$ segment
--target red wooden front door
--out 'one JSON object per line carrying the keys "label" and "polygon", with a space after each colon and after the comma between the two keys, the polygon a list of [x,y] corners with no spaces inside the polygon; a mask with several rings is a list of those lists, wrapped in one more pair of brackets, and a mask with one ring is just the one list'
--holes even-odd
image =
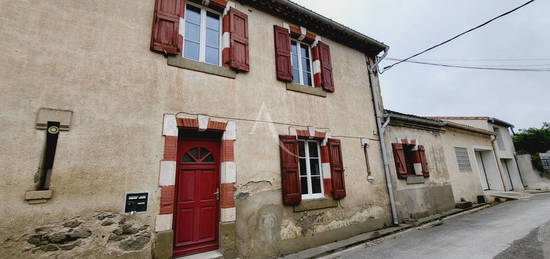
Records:
{"label": "red wooden front door", "polygon": [[179,256],[214,250],[218,248],[219,198],[219,171],[220,151],[219,141],[206,139],[183,139],[178,146],[178,154],[176,184],[176,210],[174,220],[174,256]]}

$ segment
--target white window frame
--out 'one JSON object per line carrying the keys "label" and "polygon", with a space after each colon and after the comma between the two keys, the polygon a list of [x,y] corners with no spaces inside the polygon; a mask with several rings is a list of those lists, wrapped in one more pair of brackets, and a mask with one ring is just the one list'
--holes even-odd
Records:
{"label": "white window frame", "polygon": [[[302,157],[298,154],[299,159],[305,158],[306,162],[306,176],[308,188],[307,194],[302,194],[302,199],[316,199],[325,198],[324,193],[323,172],[321,162],[320,144],[319,141],[311,140],[303,140],[299,139],[298,142],[299,146],[302,142],[304,146],[304,157]],[[316,143],[318,157],[317,158],[319,165],[319,172],[321,192],[314,194],[312,192],[312,182],[311,169],[310,160],[309,145],[310,141],[312,143]],[[301,174],[301,170],[299,167],[300,179],[300,185],[301,183],[301,178],[303,177]],[[298,163],[298,164],[300,168],[300,163]]]}
{"label": "white window frame", "polygon": [[[298,40],[292,39],[291,40],[291,44],[292,46],[292,42],[296,43],[297,49],[298,64],[299,76],[299,84],[302,85],[312,87],[316,87],[314,86],[313,71],[313,59],[311,51],[311,45],[308,44]],[[308,85],[304,84],[303,72],[306,70],[303,70],[301,59],[302,60],[300,48],[300,45],[303,45],[307,47],[309,55],[309,61],[311,70],[310,73],[311,81],[312,85]],[[294,65],[292,61],[292,57],[291,58],[291,66],[293,67]],[[291,56],[292,56],[292,52],[291,51]]]}
{"label": "white window frame", "polygon": [[[185,3],[184,18],[180,24],[180,34],[184,37],[181,55],[188,60],[185,56],[185,26],[187,21],[185,17],[187,17],[187,5],[189,5],[200,9],[201,22],[200,25],[199,50],[199,58],[198,62],[206,63],[205,59],[206,53],[206,22],[207,12],[209,12],[219,15],[218,41],[219,45],[218,46],[218,64],[214,64],[208,63],[206,64],[221,66],[222,60],[222,36],[223,18],[221,13],[207,7],[197,4],[190,2]],[[188,59],[191,60],[196,61],[198,60]]]}

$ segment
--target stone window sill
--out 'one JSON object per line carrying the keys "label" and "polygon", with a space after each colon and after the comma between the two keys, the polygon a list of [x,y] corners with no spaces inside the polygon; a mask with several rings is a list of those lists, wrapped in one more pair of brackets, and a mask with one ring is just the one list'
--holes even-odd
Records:
{"label": "stone window sill", "polygon": [[30,204],[36,204],[45,203],[50,199],[52,198],[53,194],[53,190],[40,190],[38,191],[27,191],[25,194],[25,200]]}
{"label": "stone window sill", "polygon": [[307,86],[291,83],[286,83],[286,89],[292,91],[308,94],[323,97],[327,97],[327,92],[319,88],[315,88],[313,87]]}
{"label": "stone window sill", "polygon": [[184,58],[180,56],[169,56],[168,59],[168,65],[172,66],[191,70],[205,73],[219,76],[228,78],[235,79],[237,73],[228,67],[213,65]]}
{"label": "stone window sill", "polygon": [[421,184],[425,183],[425,177],[423,176],[409,175],[406,180],[406,182],[408,185],[411,184]]}
{"label": "stone window sill", "polygon": [[302,200],[300,204],[295,206],[294,207],[294,212],[302,212],[311,210],[315,210],[329,208],[333,208],[338,206],[338,201],[334,200],[330,198],[323,198],[325,199],[304,200]]}

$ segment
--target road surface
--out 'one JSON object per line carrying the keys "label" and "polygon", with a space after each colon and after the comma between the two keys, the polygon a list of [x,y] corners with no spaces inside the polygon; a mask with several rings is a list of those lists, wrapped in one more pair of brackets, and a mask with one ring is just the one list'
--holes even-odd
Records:
{"label": "road surface", "polygon": [[474,259],[493,258],[503,259],[508,258],[541,258],[550,259],[550,193],[534,195],[530,198],[503,203],[471,214],[454,217],[444,220],[443,224],[426,227],[422,227],[393,236],[365,243],[324,257],[329,258],[373,259],[378,258],[421,258],[425,259],[458,258]]}

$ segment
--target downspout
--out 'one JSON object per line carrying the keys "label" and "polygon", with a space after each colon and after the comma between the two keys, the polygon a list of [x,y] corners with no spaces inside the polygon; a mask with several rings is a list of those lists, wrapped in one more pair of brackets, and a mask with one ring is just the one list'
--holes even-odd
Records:
{"label": "downspout", "polygon": [[[395,226],[399,225],[396,204],[393,190],[392,181],[390,173],[389,163],[388,161],[384,136],[385,127],[387,126],[390,120],[389,117],[382,126],[381,122],[378,107],[379,107],[378,100],[375,93],[374,88],[372,77],[372,71],[369,64],[369,60],[367,56],[367,63],[369,84],[371,92],[372,101],[377,125],[377,130],[379,137],[382,156],[387,189],[389,197],[392,217],[392,221]],[[379,58],[375,64],[376,65],[385,57],[388,51],[389,47],[386,47],[384,55],[380,59]],[[376,69],[376,66],[373,66],[372,69]]]}

